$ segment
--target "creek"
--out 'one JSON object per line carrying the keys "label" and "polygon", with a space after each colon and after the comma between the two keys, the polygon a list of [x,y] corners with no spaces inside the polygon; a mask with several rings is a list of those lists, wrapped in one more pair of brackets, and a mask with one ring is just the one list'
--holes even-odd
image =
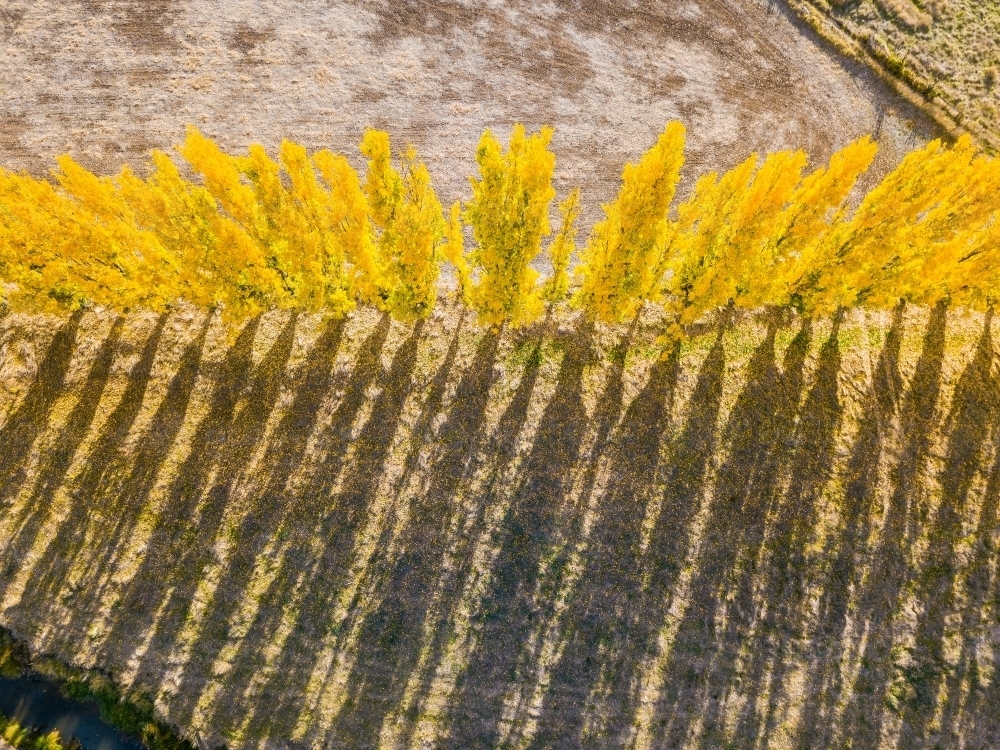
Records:
{"label": "creek", "polygon": [[97,704],[92,701],[80,701],[65,697],[56,683],[34,675],[29,675],[16,678],[0,677],[0,713],[23,726],[45,733],[58,730],[65,748],[73,738],[78,740],[83,750],[144,750],[144,745],[137,739],[124,734],[112,726],[101,717]]}

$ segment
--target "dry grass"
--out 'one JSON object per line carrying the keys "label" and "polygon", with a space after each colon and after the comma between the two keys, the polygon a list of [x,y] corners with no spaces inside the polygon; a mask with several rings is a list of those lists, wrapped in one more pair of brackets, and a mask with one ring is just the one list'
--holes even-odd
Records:
{"label": "dry grass", "polygon": [[931,99],[939,98],[945,107],[951,109],[959,125],[974,130],[982,127],[996,138],[1000,137],[1000,90],[995,85],[995,70],[1000,60],[1000,10],[996,3],[977,0],[860,0],[856,2],[827,4],[822,0],[808,0],[829,13],[852,37],[865,43],[884,60],[888,60],[902,78],[919,90],[926,91]]}
{"label": "dry grass", "polygon": [[768,748],[994,746],[1000,737],[995,671],[1000,639],[996,624],[1000,400],[989,318],[957,311],[911,309],[812,322],[766,313],[701,325],[683,347],[660,354],[653,313],[630,327],[594,329],[564,311],[529,331],[495,334],[476,329],[448,304],[422,327],[400,327],[365,309],[344,324],[274,313],[248,324],[234,340],[196,311],[119,320],[92,311],[69,321],[11,315],[2,322],[0,589],[3,621],[40,651],[112,669],[124,683],[150,691],[164,715],[204,744],[234,747],[757,746]]}

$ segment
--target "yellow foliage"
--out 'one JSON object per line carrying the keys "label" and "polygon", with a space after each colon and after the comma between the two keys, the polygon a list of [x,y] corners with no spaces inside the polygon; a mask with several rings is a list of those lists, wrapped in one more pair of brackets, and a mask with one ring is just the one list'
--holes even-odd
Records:
{"label": "yellow foliage", "polygon": [[427,316],[433,308],[436,299],[439,271],[438,247],[444,235],[442,208],[431,185],[430,176],[426,166],[417,160],[415,150],[410,146],[403,158],[403,176],[392,166],[389,138],[383,131],[367,130],[361,145],[361,151],[369,160],[365,190],[372,222],[378,231],[378,248],[381,286],[380,305],[400,320],[408,321]]}
{"label": "yellow foliage", "polygon": [[235,221],[220,213],[216,202],[205,188],[193,184],[182,178],[176,166],[164,152],[153,151],[152,169],[148,178],[144,181],[125,168],[115,180],[119,194],[132,213],[138,226],[155,234],[165,251],[172,259],[176,275],[174,286],[176,297],[206,307],[222,306],[227,317],[238,320],[270,308],[272,293],[280,281],[273,269],[266,268],[266,259],[252,240]]}
{"label": "yellow foliage", "polygon": [[713,268],[724,248],[725,238],[731,229],[731,217],[735,216],[748,197],[752,184],[751,179],[757,167],[758,157],[755,153],[720,178],[713,171],[697,181],[692,197],[678,208],[678,220],[671,234],[670,245],[664,251],[669,259],[667,289],[671,296],[667,308],[676,314],[680,325],[685,325],[696,319],[711,301],[713,305],[724,304],[729,300],[716,301],[708,296],[718,291],[711,287],[716,275]]}
{"label": "yellow foliage", "polygon": [[575,297],[575,302],[601,321],[616,322],[635,315],[642,302],[658,295],[663,269],[660,259],[664,238],[668,229],[667,216],[684,160],[685,128],[678,122],[670,122],[659,137],[657,143],[634,164],[628,163],[623,170],[622,183],[617,199],[604,207],[605,218],[594,227],[583,256],[583,264],[579,271],[584,279]]}
{"label": "yellow foliage", "polygon": [[551,184],[555,161],[554,155],[548,148],[552,135],[552,129],[547,127],[528,137],[520,123],[514,129],[506,152],[488,129],[480,140],[476,154],[480,179],[471,178],[472,198],[466,206],[465,219],[471,227],[477,244],[470,256],[472,270],[478,271],[478,278],[467,287],[468,300],[483,324],[497,326],[506,323],[518,327],[532,322],[541,314],[543,306],[537,272],[529,265],[540,251],[541,239],[549,234],[548,208],[555,192]]}
{"label": "yellow foliage", "polygon": [[[873,189],[863,199],[851,218],[836,225],[821,246],[818,256],[813,259],[816,283],[806,295],[810,308],[822,313],[858,303],[881,307],[894,305],[897,300],[911,297],[911,289],[906,283],[927,253],[936,233],[945,230],[950,206],[957,205],[974,152],[971,138],[961,138],[951,149],[936,140],[909,155]],[[958,230],[963,224],[961,220],[951,227]]]}
{"label": "yellow foliage", "polygon": [[832,155],[827,166],[818,168],[802,180],[779,219],[777,229],[764,245],[757,265],[759,282],[747,298],[748,305],[763,304],[787,305],[799,301],[815,281],[813,272],[818,266],[818,251],[823,248],[831,228],[840,223],[846,211],[845,202],[862,174],[868,169],[877,152],[877,145],[866,135]]}
{"label": "yellow foliage", "polygon": [[451,207],[448,221],[445,228],[445,241],[442,247],[442,253],[445,259],[455,267],[457,276],[459,296],[465,305],[471,305],[471,270],[465,253],[463,228],[461,220],[461,203],[457,200]]}
{"label": "yellow foliage", "polygon": [[569,261],[575,249],[576,223],[580,211],[579,204],[580,191],[578,188],[571,191],[568,197],[558,205],[562,220],[560,230],[549,246],[548,250],[553,268],[552,275],[545,281],[542,293],[543,298],[552,303],[559,302],[567,296],[569,288]]}
{"label": "yellow foliage", "polygon": [[[472,197],[464,206],[455,202],[446,221],[426,167],[409,148],[394,167],[388,135],[369,129],[360,147],[369,164],[364,184],[344,157],[322,149],[310,156],[303,147],[285,140],[275,161],[259,144],[234,157],[191,127],[179,151],[201,178],[188,181],[168,155],[155,150],[145,178],[125,168],[115,177],[97,177],[68,156],[61,156],[52,182],[0,169],[0,295],[13,309],[51,312],[91,305],[162,310],[179,301],[222,309],[230,321],[279,307],[343,316],[359,301],[376,305],[407,322],[427,315],[435,304],[441,257],[455,265],[460,296],[485,325],[526,325],[567,295],[581,198],[576,189],[559,205],[561,228],[548,247],[553,271],[544,281],[531,266],[548,234],[554,163],[550,128],[530,135],[518,124],[506,150],[488,130],[477,147],[478,178],[471,179]],[[620,191],[590,235],[578,271],[583,282],[572,299],[598,320],[620,321],[636,314],[645,300],[661,300],[674,315],[673,334],[715,307],[728,306],[794,305],[812,315],[855,304],[886,308],[902,300],[928,305],[944,300],[981,309],[997,303],[1000,286],[1000,160],[978,154],[968,137],[948,146],[936,140],[910,154],[851,210],[847,201],[877,152],[870,138],[862,138],[833,155],[827,165],[803,176],[807,157],[797,150],[751,157],[724,174],[705,174],[671,218],[669,212],[683,160],[684,128],[670,122],[652,149],[624,169]],[[465,250],[463,216],[476,242]]]}

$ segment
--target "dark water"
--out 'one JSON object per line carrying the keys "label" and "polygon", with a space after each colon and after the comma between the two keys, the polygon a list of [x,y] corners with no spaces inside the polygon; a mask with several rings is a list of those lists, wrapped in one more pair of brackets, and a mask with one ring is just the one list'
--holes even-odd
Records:
{"label": "dark water", "polygon": [[16,720],[19,724],[47,733],[53,729],[58,730],[65,745],[72,738],[78,739],[84,750],[145,750],[141,742],[120,732],[103,720],[95,703],[77,701],[64,697],[56,684],[39,678],[27,676],[14,679],[0,677],[0,711],[9,719]]}

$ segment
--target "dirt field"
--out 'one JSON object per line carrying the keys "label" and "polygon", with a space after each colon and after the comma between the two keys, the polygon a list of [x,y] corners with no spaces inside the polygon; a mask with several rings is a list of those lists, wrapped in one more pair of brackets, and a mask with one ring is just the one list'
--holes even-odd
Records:
{"label": "dirt field", "polygon": [[0,164],[41,174],[53,166],[54,155],[67,150],[95,170],[111,174],[124,162],[140,166],[150,148],[167,148],[181,140],[185,123],[193,123],[234,151],[256,140],[272,148],[285,136],[315,147],[333,147],[354,157],[365,126],[386,128],[401,144],[412,141],[426,158],[442,195],[449,201],[466,194],[476,140],[486,126],[505,134],[516,120],[534,128],[548,122],[556,128],[557,178],[561,191],[578,184],[584,188],[585,224],[596,218],[598,205],[614,196],[622,165],[648,147],[668,119],[681,118],[690,129],[688,183],[701,171],[731,166],[751,152],[803,147],[817,160],[861,134],[876,132],[883,146],[882,170],[930,133],[919,115],[901,108],[865,70],[845,68],[801,33],[779,1],[705,0],[666,3],[548,2],[277,2],[165,0],[0,0]]}
{"label": "dirt field", "polygon": [[592,330],[567,314],[516,335],[477,331],[447,304],[421,328],[394,325],[365,309],[345,325],[275,313],[249,324],[230,347],[217,324],[194,312],[116,320],[95,312],[64,322],[10,315],[3,323],[0,404],[0,618],[39,652],[110,669],[123,681],[154,696],[162,713],[205,746],[322,748],[531,747],[993,748],[1000,743],[998,534],[1000,389],[988,317],[912,309],[814,322],[751,315],[728,326],[705,325],[686,346],[658,360],[655,315],[633,328]]}

